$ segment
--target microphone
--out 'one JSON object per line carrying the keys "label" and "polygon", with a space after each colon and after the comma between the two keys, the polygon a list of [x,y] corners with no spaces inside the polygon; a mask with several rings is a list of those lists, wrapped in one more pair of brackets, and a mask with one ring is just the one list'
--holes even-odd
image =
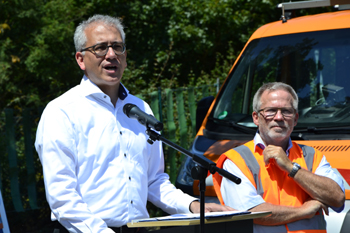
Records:
{"label": "microphone", "polygon": [[133,104],[125,104],[123,108],[123,111],[126,116],[132,119],[134,119],[138,120],[139,123],[146,126],[146,127],[150,127],[156,130],[157,131],[161,131],[163,128],[163,123],[159,122],[155,117],[151,115],[146,113],[140,109],[140,108]]}

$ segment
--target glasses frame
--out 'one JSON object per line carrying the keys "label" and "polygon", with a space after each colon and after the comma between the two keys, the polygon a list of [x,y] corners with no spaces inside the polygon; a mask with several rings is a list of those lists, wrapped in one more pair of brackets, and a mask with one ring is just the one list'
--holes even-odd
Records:
{"label": "glasses frame", "polygon": [[[97,56],[101,57],[105,56],[108,52],[108,51],[111,46],[115,54],[116,55],[121,55],[125,53],[126,49],[126,44],[124,43],[119,42],[115,42],[110,45],[108,45],[105,43],[100,43],[84,48],[80,50],[80,52],[89,51],[96,55]],[[101,55],[97,54],[95,50],[95,47],[99,45],[103,45],[102,44],[106,44],[107,47],[106,52],[105,50],[105,54]],[[123,49],[123,52],[121,53],[117,53],[113,48],[113,47],[115,44],[119,44],[122,45]]]}
{"label": "glasses frame", "polygon": [[[262,109],[261,109],[256,112],[259,114],[261,114],[264,118],[269,120],[274,119],[278,111],[280,111],[282,116],[283,116],[284,119],[291,119],[294,115],[295,117],[296,111],[292,106],[291,109],[293,109],[293,113],[290,117],[290,118],[285,116],[282,112],[283,109],[287,109],[285,108],[279,108],[267,107]],[[273,115],[266,117],[262,112],[266,109],[277,109],[277,110],[274,115]]]}

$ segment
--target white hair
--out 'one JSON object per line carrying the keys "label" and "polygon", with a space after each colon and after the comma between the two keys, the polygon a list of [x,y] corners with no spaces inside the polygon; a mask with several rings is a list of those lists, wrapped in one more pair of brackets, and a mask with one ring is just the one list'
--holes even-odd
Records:
{"label": "white hair", "polygon": [[92,24],[97,22],[102,23],[106,25],[114,27],[120,32],[123,41],[125,44],[125,36],[124,27],[121,22],[120,18],[113,17],[106,15],[101,15],[97,14],[82,22],[79,25],[76,29],[74,35],[74,41],[76,52],[78,52],[85,47],[87,40],[86,34],[85,33],[85,29],[91,25]]}

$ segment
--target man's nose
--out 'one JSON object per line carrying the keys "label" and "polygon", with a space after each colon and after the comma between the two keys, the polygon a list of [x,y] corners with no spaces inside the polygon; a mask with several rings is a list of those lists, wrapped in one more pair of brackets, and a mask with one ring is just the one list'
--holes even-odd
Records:
{"label": "man's nose", "polygon": [[278,109],[274,118],[276,120],[284,120],[284,118],[280,109]]}
{"label": "man's nose", "polygon": [[114,51],[112,47],[108,47],[107,53],[106,54],[106,58],[108,58],[117,57],[117,56]]}

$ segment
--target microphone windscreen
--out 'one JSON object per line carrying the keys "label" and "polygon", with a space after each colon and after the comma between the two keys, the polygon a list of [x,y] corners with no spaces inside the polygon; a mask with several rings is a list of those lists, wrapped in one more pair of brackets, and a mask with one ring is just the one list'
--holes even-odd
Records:
{"label": "microphone windscreen", "polygon": [[136,106],[137,105],[131,104],[125,104],[123,108],[123,110],[124,114],[125,114],[129,117],[130,117],[129,114],[132,108]]}

